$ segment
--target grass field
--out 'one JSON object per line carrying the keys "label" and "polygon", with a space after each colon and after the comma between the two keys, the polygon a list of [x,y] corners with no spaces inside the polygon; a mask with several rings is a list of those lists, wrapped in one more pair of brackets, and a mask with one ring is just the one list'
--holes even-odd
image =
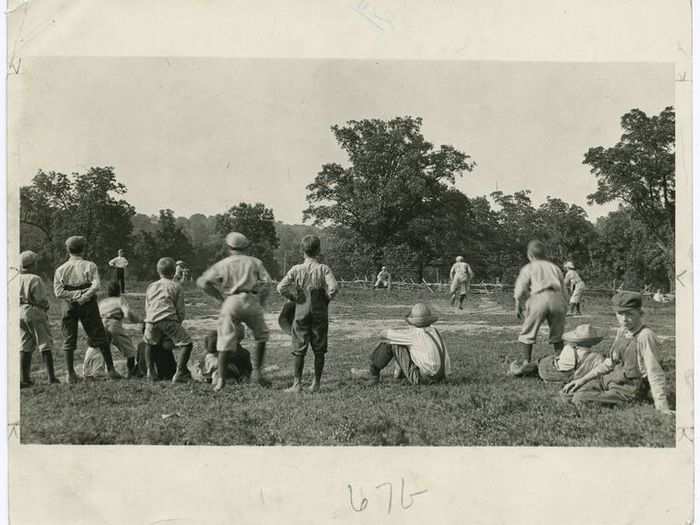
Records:
{"label": "grass field", "polygon": [[[209,384],[195,382],[190,384],[148,383],[140,379],[57,385],[47,385],[39,356],[35,354],[33,375],[36,386],[21,391],[21,442],[26,443],[220,445],[553,446],[675,446],[675,419],[656,412],[650,402],[621,409],[587,408],[579,413],[573,406],[559,402],[556,389],[535,378],[513,379],[505,376],[509,361],[516,357],[518,322],[512,312],[512,300],[506,296],[470,296],[464,312],[450,308],[447,298],[429,292],[352,290],[344,289],[331,307],[330,345],[321,393],[294,395],[281,391],[291,384],[292,366],[288,337],[281,332],[275,320],[283,302],[276,295],[268,307],[268,323],[272,330],[266,362],[274,386],[269,390],[249,385],[231,385],[216,395]],[[414,387],[393,380],[390,365],[379,387],[368,387],[350,375],[351,367],[365,368],[380,329],[400,326],[411,305],[417,300],[429,301],[441,317],[436,326],[443,333],[452,359],[453,373],[448,384]],[[667,373],[668,389],[674,406],[675,368],[674,306],[647,306],[647,323],[662,340],[661,363]],[[193,287],[187,287],[188,328],[196,343],[191,364],[201,355],[204,332],[215,327],[216,304]],[[616,322],[606,298],[589,298],[584,305],[584,316],[567,320],[567,330],[582,322],[592,322],[608,331],[600,349],[611,342]],[[58,304],[50,312],[56,349],[61,346]],[[143,293],[126,295],[140,315],[143,311]],[[61,380],[64,376],[63,352],[54,351]],[[540,343],[534,348],[537,358],[549,352],[549,346]],[[305,383],[309,384],[314,359],[307,357]],[[86,345],[84,337],[80,339],[76,363],[82,360]],[[126,364],[115,349],[117,368],[124,372]],[[253,342],[246,339],[245,346],[252,350]],[[143,292],[143,285],[132,288]]]}

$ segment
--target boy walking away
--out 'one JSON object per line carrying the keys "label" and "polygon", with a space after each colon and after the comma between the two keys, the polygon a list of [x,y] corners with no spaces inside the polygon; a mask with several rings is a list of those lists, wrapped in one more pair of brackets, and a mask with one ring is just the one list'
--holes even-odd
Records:
{"label": "boy walking away", "polygon": [[562,396],[575,404],[592,403],[613,406],[623,405],[638,399],[647,393],[646,388],[650,388],[656,410],[666,414],[671,414],[665,391],[665,377],[664,372],[658,360],[658,341],[654,332],[642,323],[642,295],[635,292],[620,292],[613,297],[612,302],[620,325],[609,353],[602,363],[586,374],[566,384],[562,390]]}
{"label": "boy walking away", "polygon": [[20,388],[32,386],[31,373],[32,356],[35,349],[40,350],[49,383],[60,383],[55,376],[52,349],[52,340],[47,313],[49,309],[48,295],[42,279],[36,273],[36,266],[39,257],[34,251],[25,251],[20,254],[20,275],[19,279],[20,293],[20,324],[21,346],[21,371]]}
{"label": "boy walking away", "polygon": [[118,256],[112,259],[108,263],[110,267],[115,268],[115,279],[120,285],[120,289],[121,293],[125,293],[125,270],[128,265],[128,260],[124,256],[124,250],[120,249],[118,251]]}
{"label": "boy walking away", "polygon": [[583,292],[585,289],[585,284],[584,282],[576,270],[573,262],[569,261],[565,263],[564,267],[567,271],[564,278],[564,284],[566,289],[570,295],[568,315],[581,314],[580,305]]}
{"label": "boy walking away", "polygon": [[177,368],[172,378],[172,383],[187,382],[192,378],[187,365],[193,348],[193,344],[187,332],[182,325],[185,318],[185,310],[184,293],[180,285],[173,280],[175,272],[175,262],[172,258],[166,257],[160,259],[157,263],[157,269],[160,279],[152,283],[147,287],[145,297],[145,327],[143,339],[146,344],[145,349],[145,357],[147,372],[147,378],[151,381],[156,381],[157,377],[154,365],[154,346],[159,345],[164,338],[169,338],[180,351],[177,362]]}
{"label": "boy walking away", "polygon": [[536,239],[528,244],[527,255],[530,262],[522,268],[515,284],[514,292],[516,316],[524,322],[518,339],[520,347],[521,360],[511,362],[509,374],[516,377],[537,374],[537,363],[532,361],[532,351],[541,325],[547,321],[549,328],[549,343],[553,345],[555,352],[559,353],[563,346],[562,339],[565,323],[567,297],[563,281],[563,274],[557,266],[546,260],[544,244]]}
{"label": "boy walking away", "polygon": [[126,332],[121,322],[125,320],[130,323],[140,323],[143,321],[132,312],[128,303],[125,298],[121,296],[121,290],[120,283],[116,282],[110,282],[108,286],[108,297],[99,302],[98,306],[103,323],[113,345],[118,348],[127,361],[127,379],[138,375],[136,367],[136,352],[131,338]]}
{"label": "boy walking away", "polygon": [[[230,353],[230,358],[227,363],[227,368],[225,372],[225,380],[232,379],[236,382],[249,382],[252,369],[252,364],[250,352],[241,345],[238,340],[237,349]],[[200,360],[199,365],[202,376],[205,382],[217,382],[219,373],[218,366],[217,335],[217,331],[210,331],[205,337],[205,348],[206,352]]]}
{"label": "boy walking away", "polygon": [[391,291],[391,274],[387,270],[386,266],[382,266],[381,270],[377,275],[376,281],[373,288],[375,289],[380,288],[385,288]]}
{"label": "boy walking away", "polygon": [[[264,319],[264,306],[269,292],[270,276],[260,260],[244,253],[250,243],[242,233],[230,232],[225,239],[231,255],[211,266],[197,281],[197,285],[206,293],[222,303],[217,329],[218,370],[226,370],[229,354],[235,351],[242,336],[243,322],[252,331],[256,342],[256,348],[253,356],[251,380],[261,386],[268,387],[272,384],[265,378],[262,372],[267,341],[269,337],[269,332]],[[221,390],[225,384],[225,377],[220,373],[214,385],[215,392]]]}
{"label": "boy walking away", "polygon": [[292,332],[292,341],[294,361],[294,380],[292,386],[285,391],[297,394],[302,391],[302,379],[306,352],[310,345],[314,355],[314,378],[310,388],[311,392],[319,392],[328,344],[328,305],[338,292],[337,282],[330,268],[326,265],[319,262],[320,250],[320,239],[314,235],[307,235],[302,239],[301,244],[305,259],[303,263],[293,266],[278,285],[277,290],[284,297],[296,303]]}
{"label": "boy walking away", "polygon": [[583,376],[603,361],[603,355],[591,348],[601,342],[603,338],[593,326],[589,324],[580,325],[574,330],[563,334],[562,339],[566,343],[559,356],[555,355],[546,356],[539,361],[538,366],[539,375],[545,383],[565,383]]}
{"label": "boy walking away", "polygon": [[109,341],[101,319],[96,298],[100,285],[98,269],[94,262],[88,261],[83,258],[86,242],[83,236],[73,236],[65,241],[69,259],[54,272],[54,292],[56,297],[64,300],[64,311],[62,321],[62,331],[64,339],[63,349],[65,354],[68,384],[79,381],[74,369],[74,353],[77,347],[78,325],[79,321],[87,335],[89,347],[98,348],[102,353],[109,377],[113,379],[122,379],[114,368]]}
{"label": "boy walking away", "polygon": [[465,262],[463,256],[458,256],[450,271],[451,287],[450,291],[451,295],[451,305],[454,306],[457,296],[459,296],[459,310],[463,309],[463,303],[466,297],[469,292],[471,279],[473,278],[474,274],[469,264]]}
{"label": "boy walking away", "polygon": [[369,385],[375,385],[379,383],[381,370],[393,360],[397,362],[403,376],[413,385],[435,383],[445,381],[451,370],[450,358],[444,341],[438,330],[430,326],[438,319],[427,305],[422,303],[416,303],[405,320],[411,328],[399,330],[384,330],[381,335],[381,341],[370,356],[369,377]]}

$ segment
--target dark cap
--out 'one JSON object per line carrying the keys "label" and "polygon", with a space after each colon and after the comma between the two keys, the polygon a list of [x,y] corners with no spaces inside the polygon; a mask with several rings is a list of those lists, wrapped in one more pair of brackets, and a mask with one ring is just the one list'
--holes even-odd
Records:
{"label": "dark cap", "polygon": [[642,306],[642,298],[641,294],[636,292],[622,291],[613,296],[612,301],[613,307],[616,312],[619,313],[636,309],[639,310]]}

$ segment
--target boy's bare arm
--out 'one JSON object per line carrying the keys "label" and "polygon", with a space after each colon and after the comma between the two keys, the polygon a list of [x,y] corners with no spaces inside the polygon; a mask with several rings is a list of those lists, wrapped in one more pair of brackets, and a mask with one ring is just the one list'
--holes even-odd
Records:
{"label": "boy's bare arm", "polygon": [[223,295],[216,285],[218,283],[218,279],[214,270],[210,268],[197,280],[196,285],[206,294],[216,299],[220,302],[224,301]]}

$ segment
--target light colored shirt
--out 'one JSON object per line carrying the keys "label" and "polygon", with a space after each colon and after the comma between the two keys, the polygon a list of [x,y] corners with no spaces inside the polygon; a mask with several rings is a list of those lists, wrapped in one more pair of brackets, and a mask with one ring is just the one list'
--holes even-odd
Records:
{"label": "light colored shirt", "polygon": [[563,275],[560,269],[554,264],[545,260],[535,260],[524,266],[521,270],[516,281],[514,291],[514,296],[517,301],[523,301],[529,296],[534,295],[546,290],[559,291],[566,295],[563,279]]}
{"label": "light colored shirt", "polygon": [[[325,290],[329,299],[331,299],[338,293],[338,287],[337,282],[330,268],[326,265],[313,258],[305,257],[304,262],[292,267],[278,285],[277,290],[281,295],[289,299],[296,300],[296,294],[297,290]],[[306,292],[305,296],[308,301],[311,295]]]}
{"label": "light colored shirt", "polygon": [[49,310],[49,304],[47,290],[42,280],[38,275],[29,273],[21,273],[19,279],[19,284],[20,288],[19,292],[20,298],[20,304],[26,304],[38,307],[45,310]]}
{"label": "light colored shirt", "polygon": [[452,266],[450,270],[450,279],[454,279],[456,276],[462,278],[470,277],[470,280],[473,276],[473,272],[471,268],[468,263],[464,262],[455,262]]}
{"label": "light colored shirt", "polygon": [[388,271],[384,270],[386,271],[380,271],[377,275],[377,281],[380,282],[387,282],[391,279],[391,275]]}
{"label": "light colored shirt", "polygon": [[[412,362],[419,368],[422,375],[433,376],[439,372],[441,363],[439,350],[434,341],[441,342],[440,336],[435,328],[431,327],[422,328],[411,326],[411,327],[397,330],[393,329],[387,330],[384,334],[383,340],[389,343],[408,347]],[[444,372],[446,376],[451,372],[451,365],[449,355],[445,346],[444,351]]]}
{"label": "light colored shirt", "polygon": [[199,281],[214,283],[220,286],[224,295],[232,295],[242,292],[266,292],[271,279],[262,262],[257,258],[243,254],[234,254],[216,263],[203,274]]}
{"label": "light colored shirt", "polygon": [[126,268],[128,265],[128,261],[125,257],[121,256],[117,256],[109,261],[109,266],[119,268]]}
{"label": "light colored shirt", "polygon": [[170,279],[162,278],[152,283],[147,287],[145,297],[145,322],[154,323],[164,319],[173,318],[181,323],[185,318],[185,310],[184,293],[179,284]]}
{"label": "light colored shirt", "polygon": [[[87,296],[88,299],[95,295],[100,288],[100,279],[97,267],[95,263],[88,261],[77,255],[71,255],[67,261],[56,269],[54,276],[54,292],[56,297],[70,302],[77,301],[79,298]],[[82,286],[87,284],[91,285],[84,290],[69,291],[64,288],[67,286]]]}
{"label": "light colored shirt", "polygon": [[134,314],[125,298],[120,296],[121,297],[108,297],[100,301],[98,307],[99,307],[100,315],[103,319],[115,319],[120,320],[125,319],[129,322],[134,323],[140,322],[140,319]]}
{"label": "light colored shirt", "polygon": [[577,284],[583,284],[583,281],[577,271],[573,270],[568,270],[564,278],[564,286],[569,290],[573,291]]}
{"label": "light colored shirt", "polygon": [[[637,346],[636,344],[637,365],[642,376],[647,378],[649,385],[656,409],[664,409],[668,408],[668,404],[665,392],[665,374],[657,358],[659,343],[655,334],[652,330],[645,326],[637,334]],[[599,365],[592,372],[595,377],[602,376],[610,372],[614,369],[616,364],[613,360],[613,356],[609,356]],[[621,337],[628,339],[635,337],[631,332],[623,327],[618,329],[615,340]]]}
{"label": "light colored shirt", "polygon": [[179,282],[183,281],[184,277],[184,268],[181,266],[176,266],[176,269],[175,274],[173,278],[174,281]]}
{"label": "light colored shirt", "polygon": [[574,344],[566,344],[560,354],[555,363],[556,369],[563,372],[574,370],[578,363],[579,365],[591,350],[590,348],[578,346]]}

